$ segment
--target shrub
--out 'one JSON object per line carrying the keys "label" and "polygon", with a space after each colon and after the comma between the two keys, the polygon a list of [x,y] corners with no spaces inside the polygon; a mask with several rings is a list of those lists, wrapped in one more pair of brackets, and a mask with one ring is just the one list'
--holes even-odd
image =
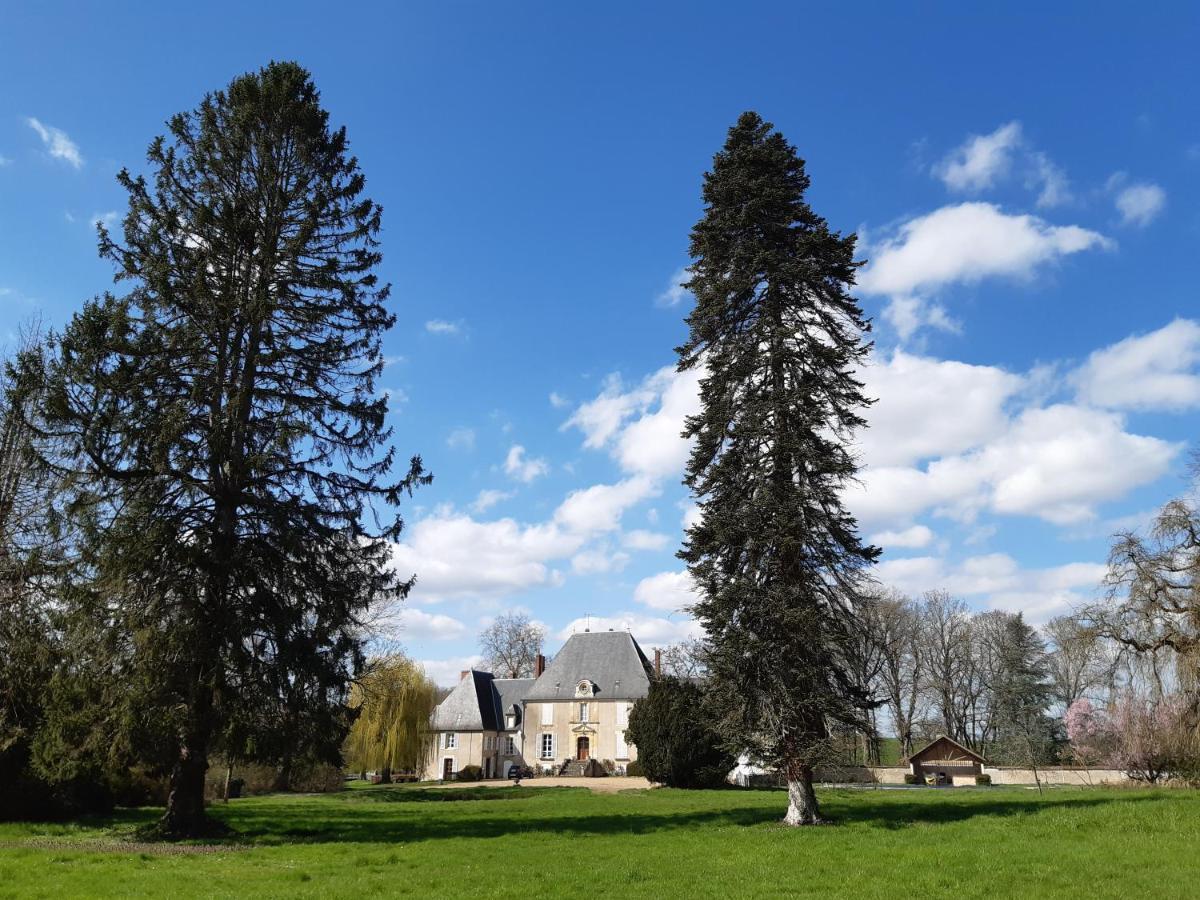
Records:
{"label": "shrub", "polygon": [[473,782],[482,780],[482,768],[476,765],[469,765],[464,767],[457,773],[456,780],[463,782]]}
{"label": "shrub", "polygon": [[904,783],[907,785],[915,785],[920,783],[919,776],[910,772],[904,774]]}
{"label": "shrub", "polygon": [[644,768],[640,760],[636,760],[629,762],[626,766],[626,775],[633,777],[642,777],[645,775]]}
{"label": "shrub", "polygon": [[975,777],[975,784],[980,786],[991,785],[993,780],[989,774],[977,774]]}
{"label": "shrub", "polygon": [[637,747],[639,761],[648,779],[671,787],[698,788],[722,786],[735,763],[734,755],[722,748],[720,740],[710,726],[710,717],[703,713],[704,691],[695,681],[666,677],[652,681],[648,694],[635,705],[630,715],[626,739]]}

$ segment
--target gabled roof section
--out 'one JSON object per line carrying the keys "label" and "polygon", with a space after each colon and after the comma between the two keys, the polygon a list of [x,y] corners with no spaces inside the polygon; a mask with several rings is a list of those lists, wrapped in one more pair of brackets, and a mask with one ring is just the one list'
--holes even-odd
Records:
{"label": "gabled roof section", "polygon": [[623,631],[576,633],[570,637],[526,695],[526,701],[574,699],[576,686],[585,679],[593,684],[595,699],[639,699],[647,694],[653,668],[632,635]]}
{"label": "gabled roof section", "polygon": [[472,669],[435,709],[430,719],[430,728],[434,731],[505,731],[505,711],[508,707],[521,702],[525,694],[534,683],[534,679],[494,679],[490,673]]}
{"label": "gabled roof section", "polygon": [[497,715],[497,703],[490,673],[471,670],[435,709],[431,717],[431,729],[437,731],[472,731],[495,730]]}
{"label": "gabled roof section", "polygon": [[920,762],[932,750],[941,743],[948,745],[964,757],[982,763],[987,762],[981,755],[944,734],[938,736],[923,747],[913,753],[906,760],[910,762],[916,761]]}

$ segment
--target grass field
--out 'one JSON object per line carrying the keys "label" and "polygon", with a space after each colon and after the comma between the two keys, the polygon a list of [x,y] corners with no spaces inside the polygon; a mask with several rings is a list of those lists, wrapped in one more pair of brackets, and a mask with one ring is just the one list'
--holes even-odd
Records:
{"label": "grass field", "polygon": [[154,810],[125,811],[104,820],[72,825],[0,824],[0,897],[296,897],[722,897],[834,896],[839,897],[1195,897],[1200,891],[1200,794],[1187,791],[1060,789],[1045,794],[1018,788],[877,791],[824,790],[820,797],[835,826],[794,830],[777,825],[785,799],[781,791],[636,791],[594,795],[586,789],[528,787],[433,790],[410,787],[367,787],[330,795],[249,797],[212,810],[239,833],[225,844],[182,846],[130,843],[138,826],[155,818]]}

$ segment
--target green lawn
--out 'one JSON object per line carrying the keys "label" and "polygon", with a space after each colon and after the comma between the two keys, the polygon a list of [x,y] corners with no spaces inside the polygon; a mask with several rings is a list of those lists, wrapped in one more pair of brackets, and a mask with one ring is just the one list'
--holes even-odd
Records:
{"label": "green lawn", "polygon": [[595,795],[583,789],[530,787],[433,790],[409,787],[368,787],[331,795],[250,797],[213,810],[239,833],[225,845],[183,847],[127,844],[138,825],[154,819],[155,810],[127,811],[107,820],[71,825],[0,824],[0,897],[140,896],[369,897],[702,897],[846,896],[851,897],[1195,897],[1200,890],[1200,795],[1192,791],[1061,789],[1043,795],[1017,788],[886,791],[822,790],[824,809],[838,824],[812,829],[788,829],[776,824],[785,800],[781,791],[638,791]]}

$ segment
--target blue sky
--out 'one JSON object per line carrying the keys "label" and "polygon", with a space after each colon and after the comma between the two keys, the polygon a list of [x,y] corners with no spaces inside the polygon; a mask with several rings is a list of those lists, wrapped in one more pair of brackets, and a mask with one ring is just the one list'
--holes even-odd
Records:
{"label": "blue sky", "polygon": [[393,283],[398,326],[388,337],[386,378],[400,450],[422,453],[437,479],[407,507],[410,530],[396,560],[421,580],[399,622],[401,642],[443,682],[472,660],[478,628],[499,611],[520,607],[548,626],[552,650],[590,613],[595,627],[628,627],[649,647],[688,635],[687,585],[673,556],[689,506],[678,480],[684,452],[677,426],[695,401],[692,383],[670,372],[689,298],[671,288],[700,208],[700,178],[736,116],[751,107],[779,126],[809,163],[811,204],[838,229],[859,232],[865,260],[859,295],[877,324],[875,365],[864,375],[879,400],[863,443],[865,481],[847,499],[885,551],[879,577],[909,592],[946,587],[980,608],[1023,609],[1038,622],[1094,593],[1112,531],[1135,525],[1182,489],[1200,407],[1200,312],[1196,308],[1200,126],[1196,116],[1198,12],[1187,4],[1062,4],[1050,15],[1033,4],[1006,5],[1006,16],[951,6],[713,4],[449,4],[354,6],[331,13],[328,4],[42,5],[4,10],[0,52],[0,337],[33,315],[60,326],[86,297],[110,287],[111,268],[96,257],[93,221],[124,208],[116,170],[142,171],[145,148],[168,116],[268,59],[296,59],[311,70],[335,123],[344,124],[385,217],[383,275]]}

